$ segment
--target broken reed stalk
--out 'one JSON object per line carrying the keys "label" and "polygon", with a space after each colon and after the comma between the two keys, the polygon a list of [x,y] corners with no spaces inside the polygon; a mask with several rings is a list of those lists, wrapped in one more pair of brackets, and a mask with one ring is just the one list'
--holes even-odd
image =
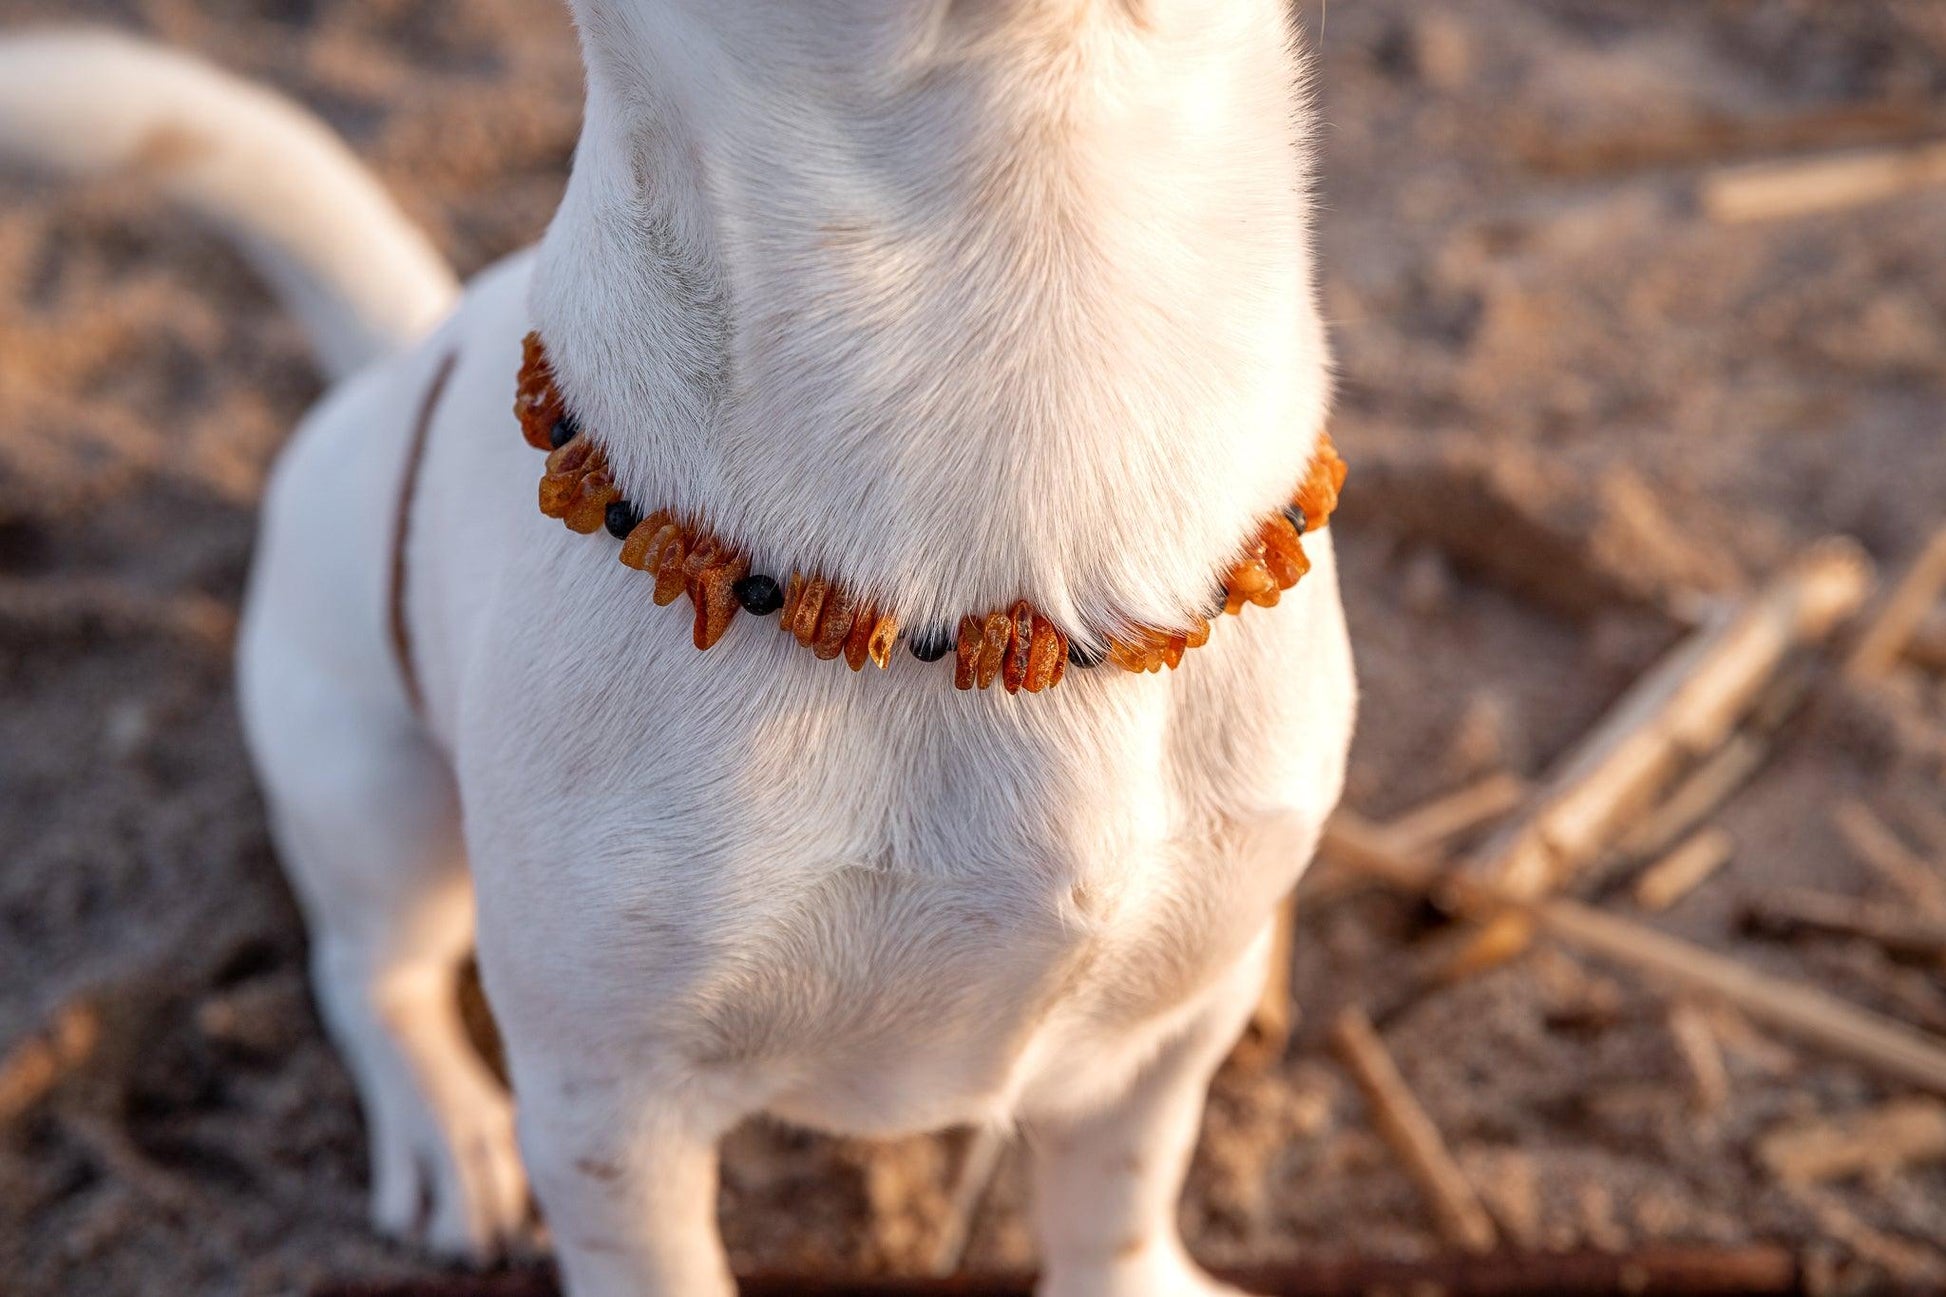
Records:
{"label": "broken reed stalk", "polygon": [[1365,1013],[1353,1007],[1339,1016],[1332,1029],[1332,1042],[1366,1098],[1375,1125],[1425,1194],[1442,1237],[1449,1243],[1477,1255],[1493,1250],[1497,1237],[1493,1222],[1447,1147],[1436,1126],[1417,1101]]}
{"label": "broken reed stalk", "polygon": [[1827,157],[1742,165],[1720,169],[1702,178],[1698,193],[1700,205],[1708,219],[1723,224],[1738,224],[1830,212],[1882,201],[1931,186],[1946,185],[1946,143],[1934,142],[1912,146],[1863,150]]}
{"label": "broken reed stalk", "polygon": [[1574,902],[1554,899],[1538,908],[1542,928],[1558,940],[1630,965],[1680,985],[1721,997],[1753,1017],[1891,1076],[1936,1093],[1946,1093],[1946,1045],[1924,1032],[1850,1004],[1814,987],[1768,976],[1726,957]]}
{"label": "broken reed stalk", "polygon": [[1259,1068],[1271,1065],[1282,1057],[1289,1042],[1297,1017],[1291,986],[1296,928],[1296,892],[1294,888],[1278,904],[1273,914],[1272,948],[1268,962],[1264,987],[1243,1035],[1232,1052],[1232,1061],[1241,1066]]}
{"label": "broken reed stalk", "polygon": [[1946,125],[1935,103],[1927,95],[1879,101],[1816,105],[1800,111],[1745,116],[1709,114],[1676,118],[1659,124],[1637,121],[1618,123],[1613,130],[1525,132],[1514,140],[1524,163],[1556,175],[1583,176],[1644,168],[1722,163],[1731,158],[1905,144],[1933,137]]}
{"label": "broken reed stalk", "polygon": [[982,1125],[974,1129],[956,1173],[945,1217],[934,1241],[934,1250],[926,1271],[937,1278],[959,1273],[977,1219],[1010,1141],[1006,1132],[998,1126]]}
{"label": "broken reed stalk", "polygon": [[1620,838],[1619,851],[1632,859],[1650,859],[1665,854],[1740,790],[1768,759],[1773,746],[1767,737],[1741,732],[1731,737],[1720,749],[1702,762],[1658,805]]}
{"label": "broken reed stalk", "polygon": [[1409,893],[1434,894],[1451,911],[1480,923],[1509,911],[1523,912],[1543,931],[1562,943],[1650,973],[1685,990],[1715,996],[1757,1019],[1875,1070],[1936,1093],[1946,1094],[1946,1042],[1806,985],[1768,975],[1648,927],[1563,898],[1528,901],[1502,889],[1464,878],[1443,878],[1436,858],[1426,854],[1411,856],[1392,852],[1381,829],[1341,811],[1327,828],[1324,850],[1345,867],[1358,869]]}
{"label": "broken reed stalk", "polygon": [[1935,532],[1922,552],[1876,610],[1860,634],[1845,666],[1845,676],[1856,684],[1881,679],[1893,669],[1946,585],[1946,526]]}
{"label": "broken reed stalk", "polygon": [[1905,647],[1906,659],[1923,670],[1946,676],[1946,611],[1930,615],[1917,626]]}
{"label": "broken reed stalk", "polygon": [[1946,1107],[1931,1097],[1905,1097],[1866,1111],[1799,1121],[1775,1128],[1760,1138],[1756,1147],[1758,1160],[1779,1179],[1791,1184],[1812,1184],[1862,1174],[1882,1176],[1912,1164],[1946,1158]]}
{"label": "broken reed stalk", "polygon": [[1491,774],[1448,795],[1427,802],[1389,821],[1385,830],[1395,847],[1407,851],[1435,848],[1515,810],[1530,792],[1526,781],[1505,771]]}
{"label": "broken reed stalk", "polygon": [[1946,967],[1946,922],[1911,913],[1907,908],[1802,889],[1767,890],[1748,899],[1744,907],[1744,923],[1755,932],[1786,939],[1809,933],[1868,941],[1893,957]]}
{"label": "broken reed stalk", "polygon": [[[1448,843],[1515,810],[1529,791],[1525,781],[1505,771],[1488,775],[1449,794],[1432,799],[1391,821],[1384,830],[1393,849],[1409,852],[1442,848]],[[1244,1036],[1233,1053],[1233,1060],[1245,1066],[1265,1066],[1282,1056],[1297,1018],[1290,983],[1296,923],[1297,895],[1295,891],[1281,902],[1276,915],[1275,943],[1265,990]],[[1331,879],[1310,879],[1314,889],[1321,880],[1328,890]]]}
{"label": "broken reed stalk", "polygon": [[95,1052],[103,1036],[100,1013],[94,1004],[85,1000],[69,1001],[52,1014],[43,1028],[22,1038],[0,1058],[0,1128],[12,1123],[30,1110],[58,1084],[62,1077],[87,1061]]}
{"label": "broken reed stalk", "polygon": [[1694,1000],[1678,1000],[1669,1010],[1667,1021],[1669,1031],[1690,1075],[1693,1102],[1696,1109],[1706,1113],[1719,1109],[1729,1098],[1730,1083],[1717,1034],[1708,1017]]}
{"label": "broken reed stalk", "polygon": [[1831,822],[1851,852],[1920,911],[1935,918],[1946,917],[1946,882],[1923,857],[1909,848],[1900,837],[1863,803],[1849,798],[1832,811]]}
{"label": "broken reed stalk", "polygon": [[17,637],[40,641],[89,640],[99,636],[166,639],[199,649],[228,650],[235,638],[236,612],[216,598],[197,591],[157,596],[113,581],[69,578],[58,581],[45,578],[0,577],[0,640]]}
{"label": "broken reed stalk", "polygon": [[1706,880],[1731,858],[1735,848],[1734,839],[1722,828],[1708,828],[1697,832],[1641,874],[1634,887],[1635,900],[1646,910],[1665,911]]}
{"label": "broken reed stalk", "polygon": [[1868,561],[1852,541],[1832,539],[1817,543],[1727,619],[1700,630],[1639,681],[1573,751],[1522,814],[1462,867],[1463,878],[1504,891],[1516,899],[1533,900],[1558,888],[1574,870],[1600,853],[1685,760],[1716,751],[1755,703],[1791,649],[1821,640],[1863,603],[1872,582]]}

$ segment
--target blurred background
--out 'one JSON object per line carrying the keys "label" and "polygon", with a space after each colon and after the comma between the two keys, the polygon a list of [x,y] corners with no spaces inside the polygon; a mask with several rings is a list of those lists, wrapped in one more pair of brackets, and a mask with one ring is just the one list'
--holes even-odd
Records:
{"label": "blurred background", "polygon": [[[1547,787],[1602,717],[1686,638],[1779,577],[1818,536],[1854,536],[1891,588],[1946,517],[1946,3],[1808,0],[1304,0],[1297,15],[1317,58],[1321,282],[1342,376],[1334,432],[1354,471],[1336,532],[1365,698],[1346,803],[1369,829],[1460,791],[1472,806],[1426,840],[1462,856],[1532,787]],[[234,720],[227,651],[266,465],[319,387],[296,330],[222,241],[164,207],[138,180],[70,187],[0,171],[0,1291],[25,1294],[278,1293],[431,1272],[429,1262],[366,1231],[362,1139],[352,1090],[309,1005],[301,929],[272,859]],[[1626,1253],[1659,1244],[1782,1245],[1820,1286],[1946,1283],[1946,1081],[1813,1042],[1772,1015],[1575,943],[1514,933],[1492,951],[1424,899],[1327,866],[1302,893],[1292,971],[1296,1026],[1236,1058],[1217,1081],[1184,1213],[1191,1246],[1210,1263],[1248,1265],[1330,1253],[1425,1261],[1471,1246]],[[1946,627],[1920,590],[1905,632],[1870,670],[1840,670],[1885,597],[1787,656],[1732,748],[1690,752],[1683,779],[1716,766],[1683,815],[1664,798],[1580,870],[1570,890],[1586,905],[1928,1034],[1946,1032]],[[145,32],[289,91],[336,126],[467,273],[535,239],[561,192],[578,123],[579,65],[564,9],[550,0],[0,0],[0,24],[93,20]],[[970,1191],[963,1135],[875,1146],[752,1126],[731,1138],[722,1188],[726,1233],[738,1268],[923,1273],[962,1223],[969,1268],[1031,1265],[1020,1168],[1003,1150],[988,1194]],[[1367,1019],[1484,1215],[1488,1239],[1453,1223],[1384,1135],[1340,1014]]]}

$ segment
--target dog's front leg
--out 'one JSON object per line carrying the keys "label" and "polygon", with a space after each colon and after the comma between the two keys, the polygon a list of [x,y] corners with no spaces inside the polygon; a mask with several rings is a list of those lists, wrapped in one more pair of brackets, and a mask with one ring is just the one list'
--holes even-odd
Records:
{"label": "dog's front leg", "polygon": [[1207,1084],[1243,1029],[1263,985],[1270,940],[1269,929],[1210,993],[1200,1014],[1140,1072],[1126,1092],[1106,1106],[1075,1116],[1032,1119],[1028,1129],[1034,1156],[1036,1219],[1043,1254],[1039,1297],[1241,1297],[1204,1274],[1187,1255],[1177,1227],[1177,1202],[1199,1132]]}
{"label": "dog's front leg", "polygon": [[519,1140],[531,1183],[546,1217],[568,1297],[731,1297],[735,1289],[717,1229],[717,1138],[731,1122],[719,1111],[706,1111],[698,1102],[701,1085],[647,1084],[629,1069],[605,1066],[597,1050],[550,1047],[542,1057],[520,1049],[508,1035],[519,1106]]}

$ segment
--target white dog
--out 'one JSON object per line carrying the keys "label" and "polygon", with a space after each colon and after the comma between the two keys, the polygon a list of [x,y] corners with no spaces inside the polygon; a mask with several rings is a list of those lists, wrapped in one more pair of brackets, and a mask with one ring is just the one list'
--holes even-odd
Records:
{"label": "white dog", "polygon": [[[746,615],[706,654],[605,535],[577,535],[535,513],[538,462],[510,413],[523,334],[538,329],[577,427],[598,440],[628,501],[706,520],[762,573],[830,573],[917,630],[1028,599],[1085,659],[1118,631],[1191,625],[1247,540],[1304,479],[1325,419],[1328,363],[1311,280],[1304,76],[1283,0],[573,0],[587,61],[586,123],[564,200],[540,248],[488,270],[460,297],[448,271],[336,142],[290,105],[193,62],[112,36],[23,36],[0,46],[0,145],[84,172],[133,166],[238,231],[306,323],[339,382],[299,430],[272,479],[241,640],[241,701],[281,855],[310,923],[318,1001],[356,1077],[369,1126],[376,1223],[460,1253],[485,1254],[523,1226],[530,1178],[575,1297],[729,1294],[733,1286],[713,1220],[717,1138],[752,1113],[863,1135],[1018,1121],[1033,1149],[1045,1294],[1132,1297],[1221,1292],[1185,1255],[1174,1216],[1208,1081],[1259,995],[1273,902],[1293,885],[1340,790],[1355,693],[1327,532],[1307,539],[1315,570],[1275,608],[1226,618],[1174,673],[1080,667],[1040,694],[954,690],[954,667],[898,652],[886,670],[847,671]],[[474,942],[518,1094],[519,1120],[466,1041],[454,1006],[455,971]]]}

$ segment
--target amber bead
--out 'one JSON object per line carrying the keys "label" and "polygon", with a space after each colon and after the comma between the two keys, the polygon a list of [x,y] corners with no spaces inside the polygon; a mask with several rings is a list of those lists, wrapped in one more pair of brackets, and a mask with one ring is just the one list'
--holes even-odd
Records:
{"label": "amber bead", "polygon": [[1035,614],[1031,604],[1022,599],[1016,603],[1010,611],[1011,622],[1008,633],[1008,642],[1001,668],[1001,679],[1007,693],[1017,693],[1026,681],[1033,644],[1035,627]]}
{"label": "amber bead", "polygon": [[821,577],[794,577],[788,610],[789,614],[787,628],[803,647],[811,647],[816,639],[823,606],[828,596],[828,583]]}
{"label": "amber bead", "polygon": [[854,615],[850,629],[843,642],[842,652],[847,664],[853,672],[861,670],[868,658],[869,647],[877,619],[875,611],[868,606],[861,609]]}
{"label": "amber bead", "polygon": [[969,614],[961,619],[956,641],[955,688],[961,690],[971,690],[978,682],[978,665],[983,653],[985,623],[981,618]]}
{"label": "amber bead", "polygon": [[1281,516],[1266,523],[1260,535],[1263,553],[1262,560],[1281,588],[1290,589],[1309,571],[1309,561],[1303,550],[1301,538],[1295,528]]}
{"label": "amber bead", "polygon": [[572,530],[580,534],[592,534],[604,526],[608,505],[619,497],[619,491],[607,469],[602,466],[583,475],[562,515],[562,520]]}
{"label": "amber bead", "polygon": [[697,649],[706,650],[720,640],[741,605],[734,592],[736,584],[748,574],[748,561],[742,556],[719,551],[716,560],[703,566],[688,582],[688,591],[695,607],[692,639]]}
{"label": "amber bead", "polygon": [[1225,611],[1235,615],[1247,602],[1266,607],[1274,606],[1282,595],[1278,584],[1261,558],[1250,557],[1239,563],[1231,572],[1228,583],[1229,596]]}
{"label": "amber bead", "polygon": [[832,587],[826,595],[811,645],[814,655],[821,660],[830,660],[839,656],[850,633],[859,611],[855,597],[840,587]]}
{"label": "amber bead", "polygon": [[544,451],[557,447],[553,440],[554,431],[565,415],[564,403],[555,385],[552,370],[537,332],[530,332],[523,338],[523,357],[518,377],[514,411],[521,427],[523,439],[535,449]]}
{"label": "amber bead", "polygon": [[882,670],[888,667],[892,651],[898,641],[900,628],[898,618],[888,614],[880,614],[875,617],[870,637],[867,643],[867,658]]}
{"label": "amber bead", "polygon": [[687,587],[684,566],[687,556],[687,546],[684,538],[678,536],[664,548],[654,572],[656,579],[652,600],[659,606],[666,606],[682,595]]}
{"label": "amber bead", "polygon": [[977,685],[983,690],[989,687],[999,676],[1010,645],[1013,620],[1011,613],[1003,610],[987,614],[982,629],[979,659],[977,665]]}
{"label": "amber bead", "polygon": [[1030,693],[1037,693],[1053,685],[1059,679],[1061,662],[1067,654],[1067,646],[1064,638],[1048,619],[1036,613],[1033,618],[1030,648],[1022,686]]}

